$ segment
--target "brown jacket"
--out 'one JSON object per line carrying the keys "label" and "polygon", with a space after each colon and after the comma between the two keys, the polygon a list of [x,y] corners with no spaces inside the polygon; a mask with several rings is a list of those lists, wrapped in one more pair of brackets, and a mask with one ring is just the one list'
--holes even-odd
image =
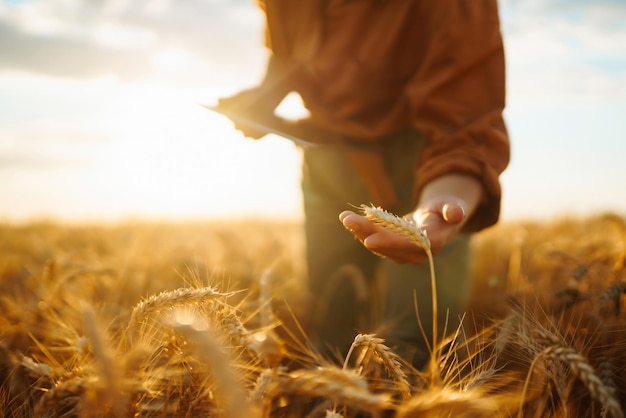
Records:
{"label": "brown jacket", "polygon": [[477,177],[484,186],[484,200],[464,229],[474,231],[492,225],[498,220],[501,195],[499,176],[509,163],[509,141],[502,115],[505,104],[505,75],[503,45],[500,33],[497,0],[266,0],[260,2],[266,13],[268,32],[267,41],[275,60],[281,63],[277,68],[290,68],[290,87],[301,95],[314,123],[325,128],[362,141],[374,141],[381,136],[412,126],[426,135],[427,143],[416,173],[416,199],[424,185],[439,176],[450,173],[464,173]]}

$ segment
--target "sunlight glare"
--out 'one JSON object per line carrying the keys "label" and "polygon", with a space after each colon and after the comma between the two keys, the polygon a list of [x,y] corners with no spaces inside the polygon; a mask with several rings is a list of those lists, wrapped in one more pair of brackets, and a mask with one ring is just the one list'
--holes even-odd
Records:
{"label": "sunlight glare", "polygon": [[222,216],[282,216],[297,217],[300,203],[299,186],[298,151],[285,139],[269,138],[258,141],[243,138],[226,118],[214,114],[187,100],[183,94],[174,90],[155,86],[129,86],[127,91],[113,103],[106,118],[117,122],[106,127],[107,134],[111,139],[107,152],[102,155],[96,170],[101,185],[130,211],[156,217],[186,216],[193,217]]}
{"label": "sunlight glare", "polygon": [[185,69],[192,57],[186,50],[172,48],[170,49],[163,49],[156,53],[153,62],[155,70],[168,71],[180,71]]}

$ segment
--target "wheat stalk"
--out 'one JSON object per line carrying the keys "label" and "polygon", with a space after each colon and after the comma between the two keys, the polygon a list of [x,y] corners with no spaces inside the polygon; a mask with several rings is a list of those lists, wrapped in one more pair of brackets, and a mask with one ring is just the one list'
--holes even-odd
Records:
{"label": "wheat stalk", "polygon": [[259,316],[260,316],[261,330],[249,336],[249,346],[256,352],[267,367],[277,369],[286,352],[283,341],[273,329],[276,325],[272,308],[272,290],[270,282],[270,277],[271,269],[267,269],[262,275],[259,281],[260,293],[259,301],[261,306]]}
{"label": "wheat stalk", "polygon": [[438,308],[434,261],[430,241],[427,236],[426,231],[413,222],[390,213],[379,207],[361,205],[362,211],[367,219],[380,226],[406,238],[412,243],[423,250],[427,255],[429,263],[431,279],[432,317],[433,335],[432,337],[433,343],[433,358],[434,356],[434,351],[438,349]]}
{"label": "wheat stalk", "polygon": [[110,348],[108,342],[108,337],[100,325],[95,313],[89,304],[83,302],[82,307],[83,318],[84,324],[83,329],[84,333],[91,345],[93,356],[96,362],[98,370],[102,380],[101,389],[111,406],[112,411],[114,415],[120,416],[124,408],[124,401],[120,384],[121,380],[119,367],[115,367],[114,354]]}

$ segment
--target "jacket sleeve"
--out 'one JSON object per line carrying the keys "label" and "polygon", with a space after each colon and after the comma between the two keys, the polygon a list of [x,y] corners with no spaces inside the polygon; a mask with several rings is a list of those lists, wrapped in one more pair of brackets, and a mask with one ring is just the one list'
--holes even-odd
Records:
{"label": "jacket sleeve", "polygon": [[496,0],[439,0],[425,3],[420,21],[425,23],[422,30],[424,42],[421,49],[422,64],[410,82],[407,91],[412,124],[426,136],[426,145],[418,168],[415,195],[417,200],[425,185],[437,177],[453,173],[461,173],[473,176],[479,180],[483,187],[483,196],[476,211],[466,224],[464,230],[475,231],[485,228],[497,222],[500,211],[501,191],[499,177],[508,164],[510,148],[508,136],[502,114],[505,104],[505,79],[504,54]]}

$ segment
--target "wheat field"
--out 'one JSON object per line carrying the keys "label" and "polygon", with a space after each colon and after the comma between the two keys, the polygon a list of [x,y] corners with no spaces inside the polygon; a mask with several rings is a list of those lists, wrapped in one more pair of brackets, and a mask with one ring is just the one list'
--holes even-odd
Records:
{"label": "wheat field", "polygon": [[128,223],[116,225],[71,225],[48,222],[0,225],[0,417],[530,417],[623,417],[626,406],[626,220],[612,213],[590,217],[501,224],[475,236],[472,249],[474,288],[462,328],[440,344],[435,359],[423,370],[412,369],[375,333],[357,333],[341,364],[320,357],[307,343],[306,324],[298,320],[308,307],[304,290],[303,233],[299,222],[235,221],[185,223]]}

